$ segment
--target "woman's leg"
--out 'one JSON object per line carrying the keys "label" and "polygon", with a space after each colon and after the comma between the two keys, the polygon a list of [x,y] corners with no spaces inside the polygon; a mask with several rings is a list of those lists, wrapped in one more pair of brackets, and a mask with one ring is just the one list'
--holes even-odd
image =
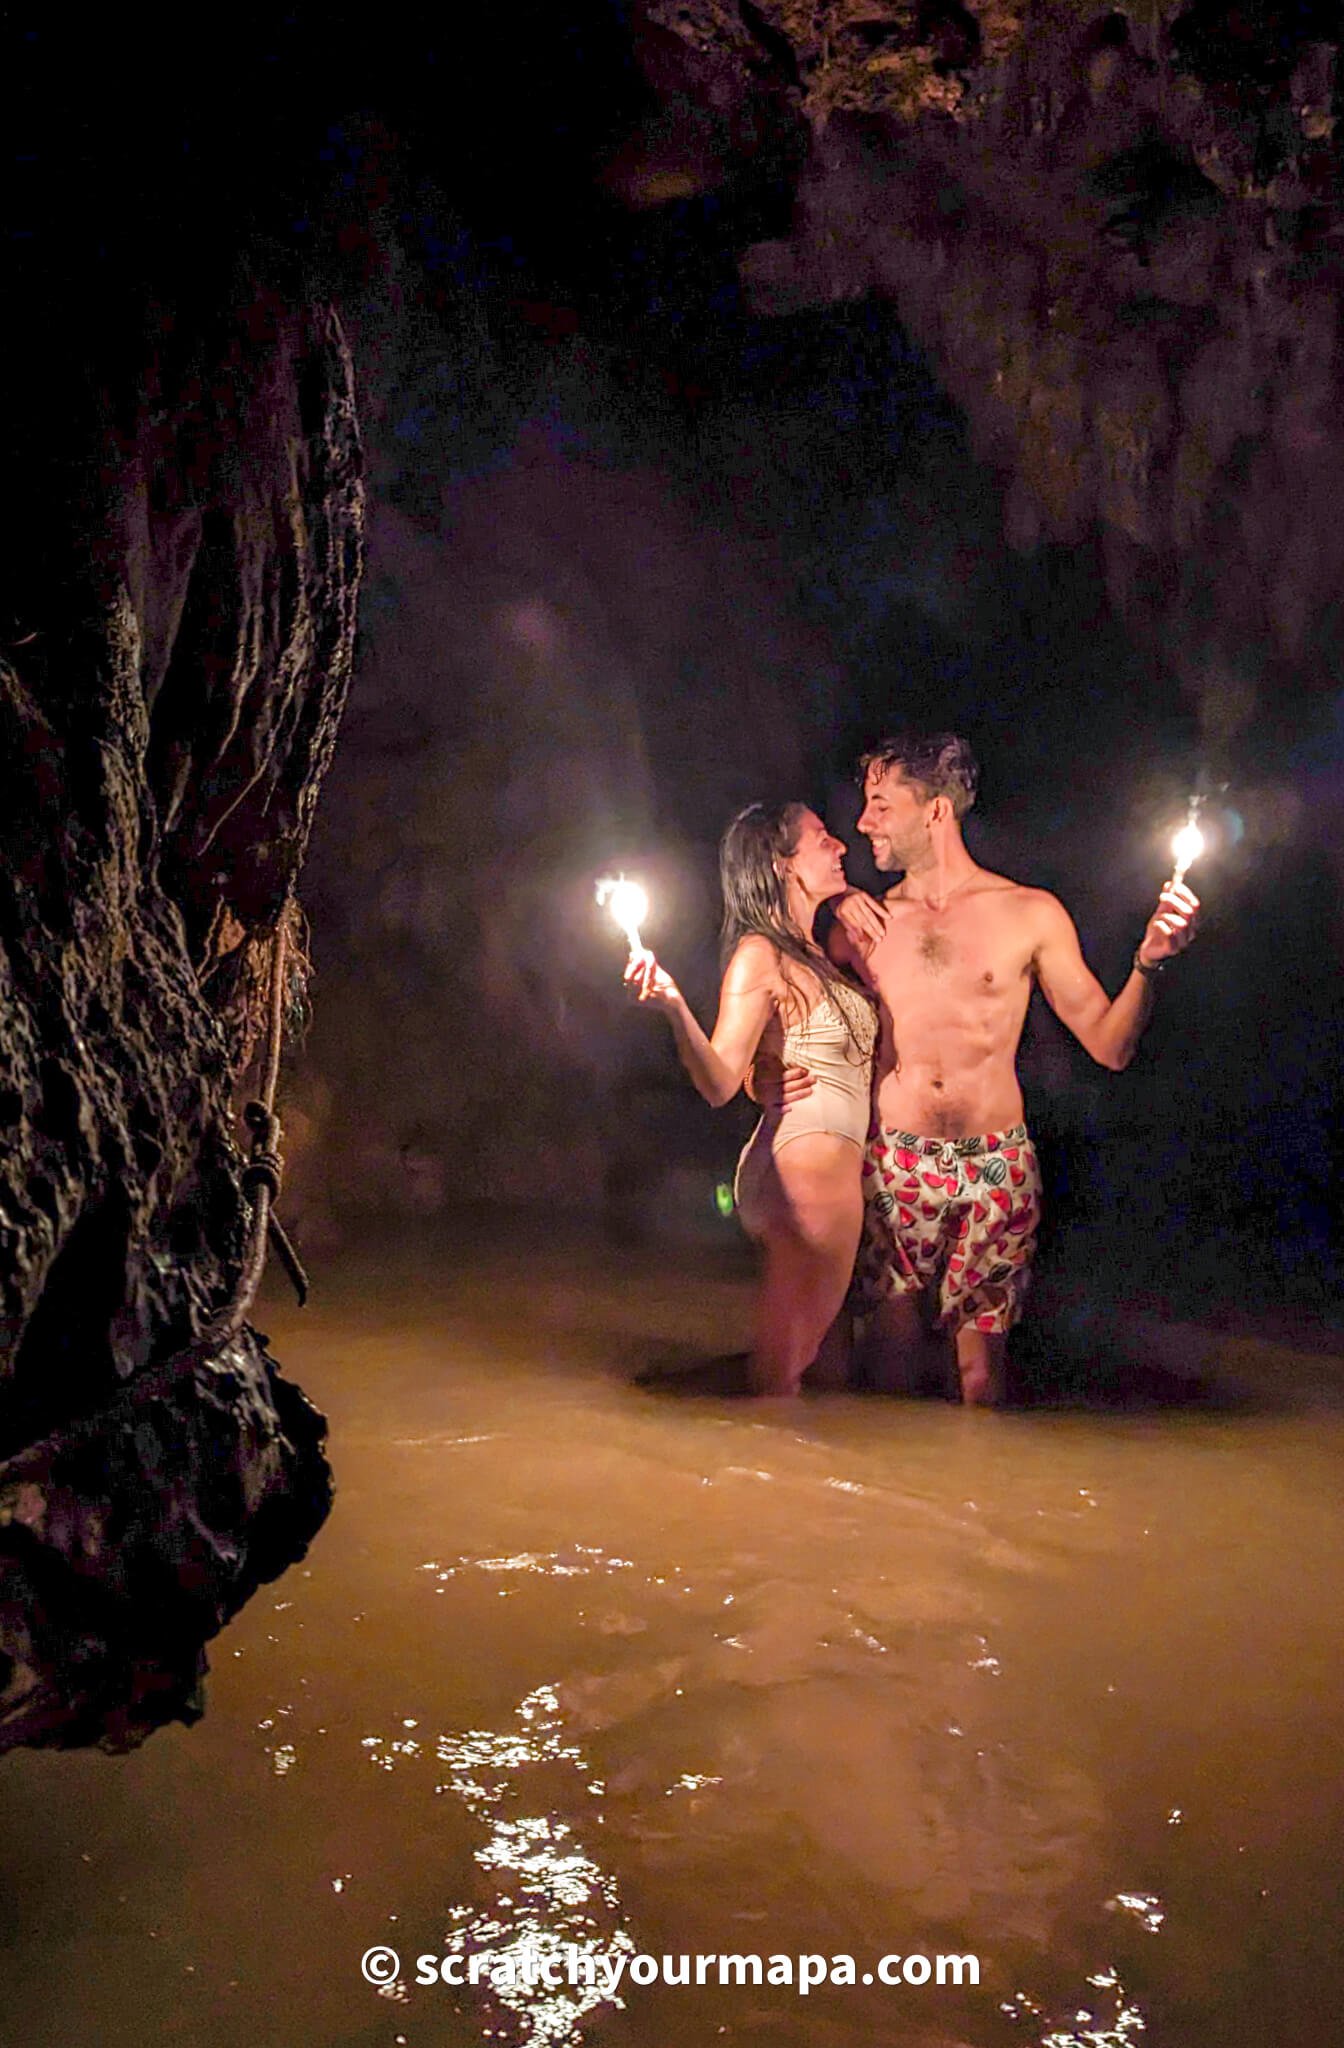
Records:
{"label": "woman's leg", "polygon": [[[843,1305],[852,1274],[862,1217],[859,1149],[840,1138],[813,1134],[781,1147],[774,1157],[775,1198],[763,1207],[759,1232],[765,1255],[765,1270],[757,1311],[751,1374],[755,1391],[764,1394],[796,1394],[804,1373],[817,1357]],[[829,1350],[825,1362],[829,1384],[836,1360]]]}
{"label": "woman's leg", "polygon": [[812,1390],[848,1390],[853,1384],[853,1318],[844,1303],[831,1323],[811,1364],[806,1368],[805,1383]]}

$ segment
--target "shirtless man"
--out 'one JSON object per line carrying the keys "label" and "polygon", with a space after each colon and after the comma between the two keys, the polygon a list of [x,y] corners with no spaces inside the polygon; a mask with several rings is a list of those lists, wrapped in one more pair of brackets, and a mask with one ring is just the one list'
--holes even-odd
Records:
{"label": "shirtless man", "polygon": [[[1123,989],[1111,1000],[1083,959],[1074,923],[1055,897],[979,867],[963,843],[961,820],[974,801],[979,772],[966,742],[951,735],[882,741],[861,763],[865,804],[857,828],[870,840],[878,870],[903,876],[878,905],[858,891],[840,903],[833,946],[880,998],[884,1022],[875,1071],[874,1123],[864,1162],[865,1222],[857,1269],[862,1305],[872,1314],[863,1350],[871,1382],[890,1392],[909,1388],[936,1332],[943,1352],[951,1336],[963,1402],[994,1405],[1003,1399],[1006,1335],[1021,1313],[1040,1216],[1040,1171],[1025,1126],[1015,1060],[1033,984],[1093,1059],[1115,1072],[1128,1066],[1152,1011],[1155,977],[1193,938],[1199,904],[1189,888],[1169,882],[1145,930]],[[782,1089],[785,1102],[807,1089],[792,1068]]]}

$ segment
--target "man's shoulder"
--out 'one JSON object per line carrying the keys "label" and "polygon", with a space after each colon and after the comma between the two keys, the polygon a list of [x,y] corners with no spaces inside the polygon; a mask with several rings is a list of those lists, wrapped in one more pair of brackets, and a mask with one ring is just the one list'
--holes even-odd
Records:
{"label": "man's shoulder", "polygon": [[1051,931],[1069,923],[1068,913],[1058,898],[1046,889],[985,870],[983,876],[982,898],[992,907],[996,920],[1002,925],[1009,925],[1039,940],[1047,938]]}
{"label": "man's shoulder", "polygon": [[987,869],[980,869],[978,887],[980,892],[1002,896],[1005,908],[1018,909],[1025,911],[1054,905],[1058,908],[1058,900],[1048,891]]}

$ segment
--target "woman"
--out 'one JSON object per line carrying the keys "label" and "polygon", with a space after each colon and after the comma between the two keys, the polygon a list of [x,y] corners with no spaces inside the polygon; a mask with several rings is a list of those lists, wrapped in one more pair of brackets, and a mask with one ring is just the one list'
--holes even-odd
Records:
{"label": "woman", "polygon": [[733,819],[720,846],[724,968],[718,1017],[711,1038],[705,1035],[673,980],[650,953],[632,960],[625,975],[641,999],[666,1006],[683,1063],[701,1095],[716,1108],[733,1099],[760,1050],[812,1071],[816,1084],[803,1102],[763,1115],[739,1162],[736,1193],[743,1224],[765,1253],[752,1362],[753,1389],[761,1394],[794,1394],[815,1361],[814,1381],[841,1384],[848,1364],[848,1330],[837,1321],[848,1289],[862,1223],[861,1161],[868,1128],[876,1016],[869,998],[846,981],[811,936],[819,904],[846,891],[842,845],[807,806],[792,802],[776,810],[753,804]]}

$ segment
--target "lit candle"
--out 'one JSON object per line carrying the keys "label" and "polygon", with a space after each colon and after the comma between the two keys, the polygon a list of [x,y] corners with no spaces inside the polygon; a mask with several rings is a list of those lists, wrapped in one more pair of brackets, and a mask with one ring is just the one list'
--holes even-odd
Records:
{"label": "lit candle", "polygon": [[1205,850],[1205,839],[1195,820],[1195,806],[1192,802],[1191,813],[1185,825],[1174,834],[1172,841],[1172,852],[1174,864],[1172,880],[1176,885],[1182,883],[1188,869]]}
{"label": "lit candle", "polygon": [[622,876],[604,878],[596,884],[596,898],[599,906],[605,906],[626,937],[632,959],[642,957],[646,951],[639,928],[648,916],[649,904],[646,891],[637,883]]}

